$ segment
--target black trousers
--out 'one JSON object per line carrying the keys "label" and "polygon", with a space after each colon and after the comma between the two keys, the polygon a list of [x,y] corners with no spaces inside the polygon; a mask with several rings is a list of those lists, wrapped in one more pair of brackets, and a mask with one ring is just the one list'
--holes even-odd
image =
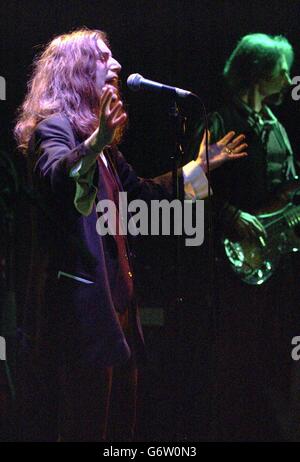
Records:
{"label": "black trousers", "polygon": [[[19,359],[21,373],[18,378],[18,403],[20,422],[20,439],[27,441],[93,441],[97,442],[108,441],[132,441],[135,429],[138,373],[134,357],[123,364],[107,367],[97,367],[92,365],[80,366],[71,360],[65,360],[63,366],[56,367],[57,358],[52,358],[49,350],[48,361],[43,360],[43,364],[36,367],[33,362],[30,354],[22,355]],[[130,342],[130,331],[127,313],[119,315],[119,320],[126,337]]]}

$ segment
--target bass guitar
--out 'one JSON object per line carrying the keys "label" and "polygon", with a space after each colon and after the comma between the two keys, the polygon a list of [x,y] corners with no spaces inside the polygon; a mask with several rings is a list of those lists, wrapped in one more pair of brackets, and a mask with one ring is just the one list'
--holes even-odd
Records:
{"label": "bass guitar", "polygon": [[256,217],[264,228],[266,233],[266,237],[248,238],[241,239],[237,241],[230,239],[227,235],[223,239],[223,243],[226,255],[232,269],[245,283],[253,285],[258,285],[262,284],[269,279],[277,268],[282,255],[294,252],[298,252],[300,248],[300,208],[300,185],[299,183],[290,185],[277,196],[276,200],[257,212],[251,214]]}

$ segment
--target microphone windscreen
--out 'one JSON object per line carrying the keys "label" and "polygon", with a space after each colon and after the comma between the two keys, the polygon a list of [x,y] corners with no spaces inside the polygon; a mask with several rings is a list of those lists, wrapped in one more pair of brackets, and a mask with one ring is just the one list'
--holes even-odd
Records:
{"label": "microphone windscreen", "polygon": [[134,91],[138,91],[140,88],[140,83],[142,78],[143,78],[140,74],[136,73],[130,75],[127,80],[127,85],[130,89]]}

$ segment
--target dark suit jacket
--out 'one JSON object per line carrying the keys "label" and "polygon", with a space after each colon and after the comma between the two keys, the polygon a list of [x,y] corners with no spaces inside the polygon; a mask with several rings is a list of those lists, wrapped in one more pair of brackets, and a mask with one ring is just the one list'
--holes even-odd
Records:
{"label": "dark suit jacket", "polygon": [[[54,357],[61,358],[62,354],[84,363],[96,363],[102,365],[111,365],[125,361],[130,357],[131,351],[119,323],[112,297],[109,281],[109,273],[118,263],[114,247],[111,243],[112,236],[100,236],[96,231],[97,215],[95,205],[90,215],[86,216],[81,215],[74,206],[75,182],[69,175],[70,169],[87,154],[87,149],[75,134],[69,121],[64,115],[53,115],[38,124],[30,141],[29,152],[30,178],[37,198],[36,205],[32,211],[33,232],[32,241],[32,256],[29,286],[23,329],[41,354],[51,351]],[[128,192],[128,199],[141,198],[145,200],[166,198],[172,200],[172,182],[170,173],[163,175],[152,180],[140,179],[117,149],[109,149],[109,157],[116,172],[120,188]],[[134,350],[138,358],[144,355],[143,337],[136,302],[130,309],[131,322],[133,326]],[[98,188],[98,199],[105,198],[106,194],[97,163],[93,182]],[[77,276],[90,282],[86,283],[62,276],[58,279],[57,275],[59,271]]]}

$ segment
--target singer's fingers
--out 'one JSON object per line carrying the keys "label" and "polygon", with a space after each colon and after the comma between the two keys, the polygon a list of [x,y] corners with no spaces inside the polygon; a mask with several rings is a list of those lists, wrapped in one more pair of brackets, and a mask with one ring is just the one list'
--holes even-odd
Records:
{"label": "singer's fingers", "polygon": [[238,136],[231,141],[229,146],[227,146],[231,149],[233,149],[238,146],[241,142],[245,140],[245,135],[242,134]]}
{"label": "singer's fingers", "polygon": [[113,117],[118,114],[120,110],[123,110],[123,105],[121,101],[117,101],[119,102],[115,103],[113,107],[110,112],[110,116]]}
{"label": "singer's fingers", "polygon": [[115,127],[123,125],[126,121],[127,119],[127,115],[126,113],[122,113],[118,118],[114,119],[113,126]]}
{"label": "singer's fingers", "polygon": [[111,89],[107,87],[104,87],[103,90],[101,97],[100,106],[100,111],[103,112],[107,112],[108,108],[109,109],[113,93]]}
{"label": "singer's fingers", "polygon": [[222,139],[217,142],[217,145],[226,145],[231,141],[235,134],[235,132],[233,131],[231,131],[227,133]]}
{"label": "singer's fingers", "polygon": [[242,158],[248,156],[247,152],[242,152],[240,153],[236,153],[228,154],[227,158],[230,160],[232,160]]}
{"label": "singer's fingers", "polygon": [[123,123],[127,120],[127,116],[123,109],[123,103],[120,101],[118,101],[111,110],[107,118],[107,123],[112,127],[110,128],[115,128],[119,123]]}
{"label": "singer's fingers", "polygon": [[110,110],[112,110],[119,101],[120,101],[118,97],[115,92],[113,92],[111,101]]}
{"label": "singer's fingers", "polygon": [[100,104],[104,104],[106,101],[108,97],[110,91],[111,91],[109,87],[104,86],[102,90],[102,92],[100,98]]}
{"label": "singer's fingers", "polygon": [[112,90],[109,90],[108,97],[105,103],[104,110],[105,114],[107,118],[109,117],[112,111],[111,109],[113,94]]}
{"label": "singer's fingers", "polygon": [[232,154],[237,154],[241,152],[247,148],[249,146],[245,143],[244,143],[240,145],[238,145],[238,146],[234,148],[234,153]]}

